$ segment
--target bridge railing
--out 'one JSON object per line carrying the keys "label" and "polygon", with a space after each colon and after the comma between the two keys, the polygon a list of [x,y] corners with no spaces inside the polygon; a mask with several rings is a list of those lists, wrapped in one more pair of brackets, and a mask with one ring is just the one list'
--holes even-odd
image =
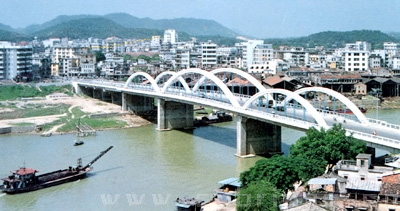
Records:
{"label": "bridge railing", "polygon": [[[333,111],[319,108],[315,108],[318,112],[322,113],[322,115],[328,114],[333,116],[335,121],[339,120],[339,119],[343,120],[348,119],[346,120],[351,120],[358,121],[357,117],[354,115],[350,114],[346,114],[340,113]],[[289,103],[285,103],[281,105],[285,105],[286,108],[301,109],[303,109],[303,107],[301,104]]]}
{"label": "bridge railing", "polygon": [[[382,137],[380,136],[367,133],[360,132],[352,130],[346,129],[346,131],[353,134],[361,137],[362,138],[367,138],[370,140],[374,140],[374,144],[375,143],[388,146],[398,146],[395,148],[400,149],[400,140],[398,140]],[[383,143],[378,143],[380,142],[385,142]]]}
{"label": "bridge railing", "polygon": [[385,127],[396,130],[400,130],[400,125],[393,124],[389,123],[386,121],[374,119],[368,118],[368,120],[370,123],[377,124],[377,125]]}
{"label": "bridge railing", "polygon": [[280,115],[273,112],[271,113],[262,111],[257,109],[248,108],[245,110],[250,111],[259,114],[259,116],[263,116],[272,117],[272,119],[278,119],[289,122],[294,122],[296,123],[310,125],[307,127],[318,127],[318,124],[308,121],[304,121],[303,118],[297,117],[291,117],[283,115]]}

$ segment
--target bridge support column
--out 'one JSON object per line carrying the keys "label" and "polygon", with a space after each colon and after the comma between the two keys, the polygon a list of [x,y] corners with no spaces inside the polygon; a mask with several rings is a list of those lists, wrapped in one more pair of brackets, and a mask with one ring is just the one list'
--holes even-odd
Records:
{"label": "bridge support column", "polygon": [[236,155],[240,157],[244,157],[249,155],[266,154],[272,154],[281,153],[281,126],[276,125],[256,120],[241,116],[237,116],[237,151]]}
{"label": "bridge support column", "polygon": [[166,101],[162,99],[157,99],[158,112],[157,113],[157,121],[158,123],[157,130],[161,130],[179,129],[192,128],[194,119],[193,114],[193,105],[186,104],[172,101]]}
{"label": "bridge support column", "polygon": [[140,115],[146,113],[144,112],[150,111],[155,109],[154,102],[154,98],[144,97],[145,96],[131,95],[126,93],[122,93],[122,110],[125,111],[133,111],[136,115]]}

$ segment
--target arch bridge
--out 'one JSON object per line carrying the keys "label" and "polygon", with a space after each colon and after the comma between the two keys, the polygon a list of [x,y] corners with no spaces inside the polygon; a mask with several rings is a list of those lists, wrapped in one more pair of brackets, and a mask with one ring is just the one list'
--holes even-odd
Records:
{"label": "arch bridge", "polygon": [[[400,152],[400,126],[377,120],[367,118],[354,103],[341,94],[330,89],[319,87],[302,88],[293,92],[282,89],[267,89],[256,79],[248,73],[232,68],[220,68],[209,72],[198,68],[191,68],[176,72],[163,72],[155,78],[144,72],[138,72],[131,75],[125,83],[97,80],[72,82],[77,92],[82,92],[101,99],[107,98],[113,102],[121,104],[123,110],[129,110],[139,114],[153,109],[157,109],[157,129],[161,131],[173,129],[193,128],[194,105],[208,107],[236,114],[237,128],[237,156],[245,156],[252,154],[281,153],[281,126],[303,131],[307,131],[311,127],[328,129],[335,124],[342,124],[348,133],[359,139],[366,141],[367,145],[371,147],[377,147],[395,153]],[[371,127],[375,128],[380,131],[379,135],[371,135]]]}

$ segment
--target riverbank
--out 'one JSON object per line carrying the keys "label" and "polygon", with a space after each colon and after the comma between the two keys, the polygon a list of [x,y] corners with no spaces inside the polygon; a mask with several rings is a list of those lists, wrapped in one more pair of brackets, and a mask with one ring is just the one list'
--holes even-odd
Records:
{"label": "riverbank", "polygon": [[[55,93],[42,98],[24,98],[19,100],[7,101],[0,101],[0,134],[9,133],[55,134],[75,133],[76,129],[75,125],[83,118],[88,118],[94,121],[94,126],[90,125],[96,130],[103,130],[125,128],[138,127],[154,123],[149,120],[143,118],[121,110],[121,106],[96,99],[77,95],[71,97],[61,93]],[[391,109],[400,108],[400,97],[385,98],[382,102],[371,96],[364,96],[362,99],[348,98],[358,106],[370,109]],[[58,114],[48,115],[36,115],[32,117],[18,118],[22,111],[44,108],[54,109],[55,107],[60,110]],[[65,124],[76,124],[71,127],[65,129]],[[107,126],[104,122],[106,118],[108,122]],[[66,108],[63,112],[62,108]]]}
{"label": "riverbank", "polygon": [[[145,125],[152,124],[152,122],[143,118],[121,110],[121,106],[95,99],[82,96],[75,96],[71,97],[66,95],[56,93],[42,98],[33,98],[9,101],[1,101],[0,114],[0,134],[9,133],[21,133],[44,134],[57,134],[72,133],[76,132],[75,124],[80,123],[82,119],[90,120],[95,130],[102,130],[124,128],[139,127]],[[23,118],[17,118],[24,112],[43,109],[44,108],[55,109],[59,109],[59,114],[49,115],[41,115]],[[72,124],[72,127],[64,127],[68,124]]]}

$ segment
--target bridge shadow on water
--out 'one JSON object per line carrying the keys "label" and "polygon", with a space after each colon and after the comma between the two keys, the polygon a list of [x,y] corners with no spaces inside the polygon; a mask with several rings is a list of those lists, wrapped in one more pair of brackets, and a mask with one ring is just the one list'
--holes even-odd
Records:
{"label": "bridge shadow on water", "polygon": [[220,144],[234,148],[236,148],[236,128],[231,128],[231,124],[221,123],[217,123],[219,124],[214,124],[206,126],[203,126],[197,127],[193,129],[181,130],[182,132],[204,139]]}
{"label": "bridge shadow on water", "polygon": [[[188,134],[210,141],[230,147],[236,149],[237,142],[237,138],[236,121],[232,121],[234,122],[218,123],[205,126],[196,127],[193,129],[179,130]],[[299,138],[299,132],[294,130],[288,129],[290,131],[282,131],[282,142],[281,149],[284,155],[288,155],[292,144],[294,142]],[[258,156],[265,157],[269,157],[272,155],[260,155]]]}

